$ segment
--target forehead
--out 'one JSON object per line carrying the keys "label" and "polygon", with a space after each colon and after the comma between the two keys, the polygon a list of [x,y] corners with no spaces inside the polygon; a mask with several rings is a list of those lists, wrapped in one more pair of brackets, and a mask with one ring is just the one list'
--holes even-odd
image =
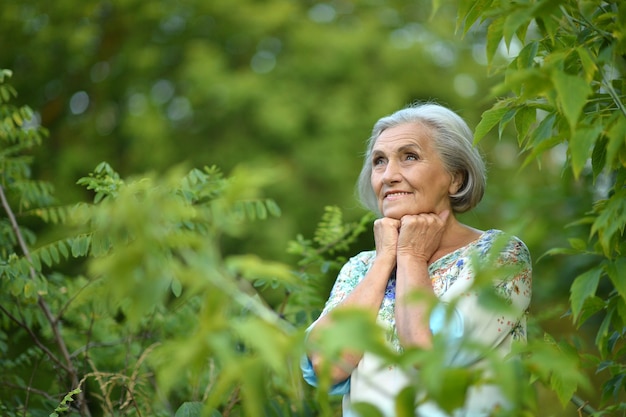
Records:
{"label": "forehead", "polygon": [[422,123],[416,122],[412,122],[391,127],[383,131],[376,140],[373,146],[373,150],[380,150],[390,148],[395,148],[413,145],[415,145],[423,149],[429,149],[432,145],[432,131],[429,127]]}

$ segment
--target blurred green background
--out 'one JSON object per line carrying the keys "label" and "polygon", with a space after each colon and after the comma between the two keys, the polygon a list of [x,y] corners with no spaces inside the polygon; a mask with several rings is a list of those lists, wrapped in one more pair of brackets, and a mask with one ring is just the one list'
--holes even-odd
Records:
{"label": "blurred green background", "polygon": [[[139,0],[81,1],[2,0],[0,22],[0,66],[14,71],[12,82],[19,93],[17,103],[30,105],[37,113],[38,120],[51,134],[35,156],[35,177],[53,183],[61,203],[72,203],[92,198],[75,182],[105,160],[124,177],[163,171],[182,163],[191,168],[216,165],[229,175],[242,165],[250,171],[273,169],[274,181],[266,187],[266,195],[276,200],[282,210],[282,217],[256,223],[241,239],[223,241],[225,253],[254,253],[269,259],[290,261],[285,246],[299,233],[310,237],[326,205],[340,206],[347,220],[356,220],[364,214],[352,192],[362,161],[365,141],[375,120],[415,100],[435,100],[455,110],[474,127],[494,101],[489,88],[499,81],[495,68],[487,68],[482,27],[474,27],[464,38],[455,32],[457,9],[446,1],[431,19],[431,1],[339,0],[325,2],[286,0],[168,0],[152,2]],[[479,144],[490,168],[486,198],[476,210],[463,216],[464,221],[479,229],[496,228],[515,233],[527,243],[535,261],[549,248],[565,246],[574,229],[564,227],[589,209],[595,196],[586,172],[577,182],[562,168],[566,150],[557,147],[544,155],[541,162],[521,169],[523,158],[513,136],[503,132],[503,140],[489,136]],[[569,285],[588,259],[543,258],[535,264],[533,312],[542,328],[562,338],[578,338],[581,351],[586,348],[584,332],[573,332],[565,315]],[[499,66],[517,52],[514,45],[500,50]],[[354,251],[373,247],[372,234],[365,234]],[[557,401],[547,393],[547,405]]]}

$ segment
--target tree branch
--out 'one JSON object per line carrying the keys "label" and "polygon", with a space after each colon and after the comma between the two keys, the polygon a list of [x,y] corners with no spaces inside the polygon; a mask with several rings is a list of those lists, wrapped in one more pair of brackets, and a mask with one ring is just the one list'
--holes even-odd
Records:
{"label": "tree branch", "polygon": [[19,326],[25,330],[29,334],[31,338],[38,347],[56,364],[64,370],[69,373],[70,369],[51,351],[39,340],[37,336],[28,326],[13,315],[0,304],[0,310]]}
{"label": "tree branch", "polygon": [[[78,387],[79,381],[78,372],[74,366],[65,342],[60,333],[59,324],[58,319],[54,317],[43,297],[39,296],[37,303],[50,325],[57,345],[65,362],[62,366],[64,370],[68,373],[73,387]],[[4,191],[4,187],[0,184],[0,200],[5,211],[8,217],[13,231],[25,258],[29,261],[30,265],[29,271],[31,279],[36,280],[36,272],[33,266],[33,262],[28,248],[20,230],[15,216],[9,204]],[[86,403],[84,393],[80,392],[77,398],[82,414],[87,416],[91,415]],[[42,344],[41,344],[35,336],[35,343],[49,355],[52,353]],[[31,337],[35,334],[24,323],[23,326],[29,333]],[[57,358],[53,354],[51,357]],[[7,314],[7,311],[3,309]]]}

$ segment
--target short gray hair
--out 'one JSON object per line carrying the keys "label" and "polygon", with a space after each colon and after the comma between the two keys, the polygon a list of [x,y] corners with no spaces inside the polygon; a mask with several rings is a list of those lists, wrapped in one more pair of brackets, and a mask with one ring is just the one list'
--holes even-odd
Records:
{"label": "short gray hair", "polygon": [[478,149],[473,145],[473,134],[467,124],[458,114],[447,108],[435,103],[415,103],[380,119],[376,122],[367,143],[367,147],[363,165],[357,184],[357,191],[359,199],[364,206],[379,215],[378,200],[371,186],[371,180],[372,168],[371,155],[374,144],[383,131],[389,128],[408,123],[420,123],[430,128],[434,146],[441,158],[445,168],[451,174],[461,174],[463,179],[462,185],[456,193],[450,196],[452,210],[456,213],[463,213],[475,207],[483,197],[486,184],[486,171],[485,164]]}

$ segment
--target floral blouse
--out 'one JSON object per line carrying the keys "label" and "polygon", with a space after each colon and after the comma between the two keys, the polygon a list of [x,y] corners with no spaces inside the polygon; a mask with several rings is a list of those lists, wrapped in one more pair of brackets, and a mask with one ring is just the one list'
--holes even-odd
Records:
{"label": "floral blouse", "polygon": [[[512,341],[526,340],[526,315],[530,303],[532,278],[531,261],[529,251],[522,241],[499,230],[492,229],[482,233],[478,239],[438,259],[429,266],[429,273],[435,294],[442,303],[431,312],[430,327],[433,334],[445,331],[453,338],[477,341],[498,351],[504,356],[509,353]],[[351,258],[341,269],[320,317],[328,313],[342,302],[368,272],[375,258],[375,251],[365,251]],[[364,374],[368,361],[373,362],[366,354],[349,379],[335,387],[331,393],[344,394],[344,416],[353,415],[349,410],[350,401],[371,400],[376,394],[375,387],[357,388],[363,385],[354,380],[359,373]],[[482,267],[484,259],[489,267],[483,274],[490,279],[496,291],[512,308],[503,313],[485,309],[479,302],[478,290],[473,287],[476,277],[476,271]],[[395,302],[396,280],[393,273],[388,282],[378,315],[378,322],[388,329],[388,341],[400,352],[401,348],[395,326]],[[450,366],[470,366],[481,360],[477,353],[466,352],[453,348],[456,344],[453,340],[450,344],[449,361]],[[499,398],[498,394],[491,391],[468,399],[468,404],[481,410],[488,406],[502,405],[505,400]],[[306,381],[315,386],[317,381],[309,361],[303,361],[302,368]],[[489,414],[471,410],[461,410],[453,416],[480,416]],[[450,320],[443,306],[453,302],[454,310]],[[416,415],[446,415],[429,412],[425,414],[416,413]],[[369,379],[377,371],[369,369]],[[380,375],[380,381],[389,376]]]}

